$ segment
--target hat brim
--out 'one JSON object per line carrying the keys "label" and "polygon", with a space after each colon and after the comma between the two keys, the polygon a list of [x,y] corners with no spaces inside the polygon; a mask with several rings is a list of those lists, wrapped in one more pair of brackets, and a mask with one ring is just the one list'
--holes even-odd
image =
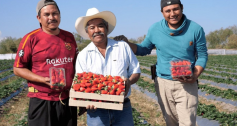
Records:
{"label": "hat brim", "polygon": [[80,17],[76,20],[75,25],[76,30],[81,37],[85,39],[90,39],[88,35],[85,30],[86,25],[89,20],[96,18],[101,18],[108,22],[108,33],[106,34],[110,34],[113,30],[115,28],[116,22],[116,18],[114,14],[112,12],[108,11],[102,11],[104,12],[100,12],[94,15],[88,16],[86,16]]}

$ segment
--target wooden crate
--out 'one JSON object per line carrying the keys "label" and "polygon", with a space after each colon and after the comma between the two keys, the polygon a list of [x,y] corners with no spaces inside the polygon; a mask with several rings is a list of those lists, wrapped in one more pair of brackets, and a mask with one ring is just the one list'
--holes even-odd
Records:
{"label": "wooden crate", "polygon": [[[86,107],[88,105],[93,105],[98,108],[108,109],[119,110],[123,110],[123,107],[124,95],[113,95],[101,94],[89,93],[77,92],[72,89],[70,91],[69,98],[70,96],[69,102],[69,106],[75,106]],[[74,98],[88,99],[101,100],[116,102],[119,102],[117,103],[112,103],[100,102],[88,101],[74,100]]]}

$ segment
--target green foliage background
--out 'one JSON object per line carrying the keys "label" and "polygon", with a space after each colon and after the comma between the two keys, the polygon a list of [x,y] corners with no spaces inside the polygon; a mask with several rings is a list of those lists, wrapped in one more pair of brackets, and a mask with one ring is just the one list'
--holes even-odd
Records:
{"label": "green foliage background", "polygon": [[223,29],[222,27],[221,29],[210,32],[207,36],[206,34],[206,38],[209,50],[210,49],[237,49],[237,27],[236,25]]}
{"label": "green foliage background", "polygon": [[[218,30],[213,31],[206,35],[207,45],[208,48],[211,49],[237,49],[237,26],[235,25],[224,29],[225,28],[222,28]],[[7,38],[0,41],[0,54],[12,53],[16,53],[20,42],[23,39],[21,38],[16,39],[18,38],[7,37]],[[79,35],[77,33],[73,33],[75,40],[76,40],[79,51],[80,51],[86,47],[91,41],[86,39],[84,39]],[[130,41],[128,42],[136,43],[140,43],[145,39],[146,35],[144,35],[135,39],[133,38],[127,39]],[[108,37],[112,39],[115,37]]]}

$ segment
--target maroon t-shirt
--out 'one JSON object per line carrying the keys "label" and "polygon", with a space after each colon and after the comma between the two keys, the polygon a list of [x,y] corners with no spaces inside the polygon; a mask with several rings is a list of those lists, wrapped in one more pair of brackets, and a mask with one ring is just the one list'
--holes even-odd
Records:
{"label": "maroon t-shirt", "polygon": [[48,85],[40,83],[28,81],[28,86],[33,87],[39,91],[38,93],[29,92],[27,96],[30,97],[35,97],[46,100],[55,101],[59,101],[59,95],[62,91],[61,98],[62,100],[69,97],[69,90],[71,86],[75,71],[74,67],[76,59],[77,53],[77,46],[73,35],[69,32],[60,29],[60,33],[57,35],[51,35],[43,32],[41,28],[31,32],[24,36],[19,45],[17,54],[14,63],[14,67],[22,68],[26,68],[38,75],[45,77],[49,77],[49,69],[52,67],[60,68],[64,68],[65,70],[66,81],[66,85],[63,90],[57,91],[51,89]]}

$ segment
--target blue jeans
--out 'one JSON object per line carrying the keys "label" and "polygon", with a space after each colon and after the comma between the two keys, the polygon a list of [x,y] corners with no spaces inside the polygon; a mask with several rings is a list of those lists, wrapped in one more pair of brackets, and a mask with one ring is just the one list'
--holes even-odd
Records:
{"label": "blue jeans", "polygon": [[87,110],[87,125],[90,126],[134,126],[133,118],[132,114],[132,110],[130,101],[127,97],[125,101],[124,100],[123,110],[117,110],[101,109],[91,110]]}

